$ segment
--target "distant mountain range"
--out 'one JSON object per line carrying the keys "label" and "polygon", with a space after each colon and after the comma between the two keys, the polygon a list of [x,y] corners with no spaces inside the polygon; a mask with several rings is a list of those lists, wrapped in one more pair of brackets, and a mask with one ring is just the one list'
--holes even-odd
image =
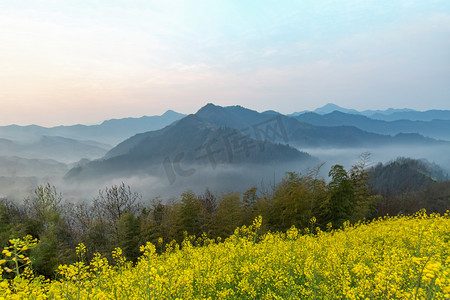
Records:
{"label": "distant mountain range", "polygon": [[0,156],[0,176],[21,177],[31,177],[39,175],[39,177],[47,177],[47,178],[64,175],[68,170],[68,166],[52,159],[28,159],[20,157],[14,156]]}
{"label": "distant mountain range", "polygon": [[[352,109],[347,109],[331,103],[329,103],[324,106],[316,109],[312,112],[318,114],[322,115],[329,114],[335,111],[343,112],[347,114],[362,115],[374,119],[388,121],[402,120],[419,121],[444,120],[450,120],[450,110],[436,110],[418,111],[406,108],[402,109],[396,109],[390,108],[386,110],[369,110],[359,111]],[[310,113],[311,111],[300,111],[302,112],[297,112],[287,115],[295,117],[306,113]]]}
{"label": "distant mountain range", "polygon": [[450,140],[450,120],[442,120],[436,119],[429,121],[420,121],[404,120],[386,121],[377,119],[373,119],[365,116],[346,113],[338,111],[334,111],[327,114],[321,114],[310,112],[299,115],[295,117],[297,120],[317,126],[328,126],[332,127],[339,126],[353,126],[366,131],[381,134],[395,135],[401,133],[416,133],[433,138],[438,139]]}
{"label": "distant mountain range", "polygon": [[0,156],[10,156],[12,155],[24,158],[33,159],[50,159],[62,162],[72,162],[77,161],[81,158],[93,159],[101,157],[106,153],[107,149],[100,144],[91,141],[83,142],[72,139],[56,136],[41,136],[38,140],[27,143],[23,142],[18,142],[6,139],[0,139]]}
{"label": "distant mountain range", "polygon": [[67,178],[89,178],[101,176],[127,176],[139,174],[150,174],[157,169],[161,169],[166,161],[182,161],[185,166],[190,166],[198,164],[209,164],[214,166],[218,164],[252,165],[271,164],[278,162],[299,161],[313,161],[313,157],[295,148],[334,147],[376,147],[382,145],[431,145],[443,143],[417,134],[400,133],[394,136],[379,134],[365,131],[353,126],[318,126],[299,121],[297,118],[288,117],[274,112],[267,112],[261,113],[238,106],[221,107],[209,103],[193,115],[189,115],[178,121],[162,129],[138,134],[124,141],[113,148],[102,158],[74,168],[67,174]]}
{"label": "distant mountain range", "polygon": [[[284,115],[272,110],[260,113],[240,106],[221,107],[210,103],[188,116],[171,111],[159,116],[107,120],[98,125],[84,125],[60,126],[48,128],[35,125],[27,126],[0,126],[0,195],[14,195],[16,190],[25,188],[29,192],[38,184],[65,178],[75,191],[79,180],[83,181],[84,188],[130,177],[158,193],[182,193],[186,187],[210,186],[222,190],[227,187],[247,189],[249,184],[256,185],[265,179],[273,182],[287,171],[300,171],[323,162],[328,164],[341,163],[345,158],[347,163],[361,151],[371,151],[375,156],[391,159],[407,152],[418,158],[436,159],[449,170],[449,164],[444,155],[450,148],[450,118],[447,118],[448,111],[431,110],[426,112],[419,112],[408,109],[360,112],[330,104],[311,112],[303,112],[292,115]],[[398,117],[412,119],[392,120]]]}
{"label": "distant mountain range", "polygon": [[444,120],[450,120],[450,111],[446,110],[430,110],[426,111],[399,111],[388,114],[376,113],[367,116],[372,118],[382,120],[389,121],[402,120],[421,121]]}
{"label": "distant mountain range", "polygon": [[49,128],[35,125],[23,126],[16,125],[0,126],[0,138],[8,139],[13,141],[26,142],[38,139],[43,136],[58,136],[81,141],[85,141],[89,140],[104,144],[103,147],[110,148],[120,142],[136,133],[159,129],[168,125],[184,117],[186,115],[169,110],[160,116],[144,116],[140,118],[133,118],[113,119],[102,122],[100,125],[84,125],[58,126]]}
{"label": "distant mountain range", "polygon": [[[319,126],[306,122],[302,122],[296,118],[288,117],[278,113],[268,112],[261,113],[238,106],[221,107],[209,103],[195,114],[203,119],[217,126],[224,126],[240,130],[245,130],[251,134],[253,138],[258,138],[258,127],[266,126],[263,131],[271,128],[271,126],[277,127],[280,131],[275,134],[269,130],[268,134],[273,134],[274,141],[289,144],[298,148],[329,147],[360,147],[365,146],[376,147],[380,145],[386,145],[410,143],[411,144],[434,144],[439,142],[430,138],[426,138],[418,134],[401,134],[397,136],[383,135],[362,130],[354,126],[327,126],[325,125]],[[281,135],[281,128],[285,135]]]}

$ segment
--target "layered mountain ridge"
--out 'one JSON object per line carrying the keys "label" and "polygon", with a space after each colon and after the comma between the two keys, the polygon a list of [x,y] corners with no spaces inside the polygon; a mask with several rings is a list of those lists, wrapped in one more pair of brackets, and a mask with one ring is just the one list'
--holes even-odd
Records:
{"label": "layered mountain ridge", "polygon": [[133,174],[152,174],[163,167],[165,162],[174,160],[187,166],[209,164],[214,168],[222,164],[245,165],[261,165],[292,161],[313,163],[319,161],[301,150],[316,147],[377,147],[381,145],[399,145],[438,144],[443,142],[412,133],[403,133],[392,136],[368,132],[354,126],[318,126],[298,120],[301,116],[296,118],[288,117],[272,111],[261,113],[239,106],[222,107],[209,103],[194,114],[185,117],[161,129],[137,134],[125,140],[112,149],[101,159],[74,168],[67,174],[67,178],[86,178],[105,175],[126,176]]}

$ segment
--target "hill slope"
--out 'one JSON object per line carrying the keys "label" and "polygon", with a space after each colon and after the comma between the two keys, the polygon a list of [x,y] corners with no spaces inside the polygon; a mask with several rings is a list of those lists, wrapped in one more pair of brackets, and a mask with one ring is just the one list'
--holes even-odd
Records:
{"label": "hill slope", "polygon": [[233,164],[237,166],[248,165],[268,165],[279,162],[300,161],[313,161],[312,157],[289,146],[266,141],[257,140],[236,129],[223,126],[219,127],[204,120],[197,115],[190,115],[163,129],[137,135],[126,140],[108,152],[103,159],[91,162],[81,167],[74,168],[67,174],[67,178],[82,178],[105,175],[110,176],[127,176],[139,174],[156,174],[166,160],[176,161],[186,166],[198,165],[209,166],[214,169],[219,164]]}
{"label": "hill slope", "polygon": [[373,167],[369,171],[370,175],[369,180],[371,187],[377,194],[386,195],[400,195],[409,192],[414,192],[423,190],[431,185],[431,184],[448,180],[448,175],[439,167],[426,161],[400,157],[393,161],[383,164],[380,163]]}

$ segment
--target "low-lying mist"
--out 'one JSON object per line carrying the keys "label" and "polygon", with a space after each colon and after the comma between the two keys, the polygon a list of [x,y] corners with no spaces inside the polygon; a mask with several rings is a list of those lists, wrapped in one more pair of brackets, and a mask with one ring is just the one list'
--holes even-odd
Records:
{"label": "low-lying mist", "polygon": [[284,176],[286,171],[291,171],[302,172],[314,166],[313,164],[293,163],[286,163],[274,165],[225,165],[227,164],[218,165],[214,168],[206,164],[196,165],[184,166],[184,170],[193,171],[183,174],[175,173],[175,179],[166,173],[162,164],[155,173],[157,175],[138,175],[126,177],[119,177],[107,180],[73,181],[59,181],[57,188],[64,193],[65,198],[71,201],[76,201],[81,198],[86,200],[93,199],[98,193],[99,189],[103,189],[108,186],[117,185],[124,183],[132,188],[132,190],[138,192],[143,195],[143,199],[151,199],[159,197],[164,201],[169,199],[176,198],[186,191],[191,190],[196,193],[203,193],[207,187],[213,192],[219,194],[231,191],[243,192],[249,188],[255,186],[262,190],[271,188],[275,183],[280,181]]}
{"label": "low-lying mist", "polygon": [[440,166],[445,172],[450,173],[450,145],[428,146],[409,146],[382,146],[374,148],[339,148],[341,149],[332,148],[328,149],[322,148],[298,149],[308,153],[325,163],[321,169],[322,176],[327,177],[331,166],[337,164],[343,165],[347,169],[358,162],[359,158],[362,153],[370,153],[370,158],[369,167],[380,162],[385,163],[400,157],[407,157],[415,159],[425,159]]}
{"label": "low-lying mist", "polygon": [[[297,172],[305,175],[310,169],[318,166],[323,163],[319,175],[328,180],[328,173],[332,165],[341,163],[347,170],[358,161],[361,154],[366,152],[370,153],[369,167],[380,162],[386,163],[399,157],[408,157],[416,159],[425,159],[440,166],[445,172],[450,173],[450,146],[414,147],[409,146],[385,147],[381,146],[376,148],[351,148],[341,149],[332,148],[326,149],[322,148],[298,149],[307,152],[318,159],[313,163],[309,163],[247,164],[220,164],[214,167],[206,164],[185,166],[180,170],[169,168],[162,163],[156,167],[152,175],[133,174],[109,179],[96,178],[82,181],[68,180],[63,179],[64,174],[70,167],[66,165],[47,161],[48,166],[53,167],[46,170],[47,165],[35,160],[36,165],[26,165],[26,161],[18,160],[4,160],[4,165],[0,174],[0,197],[6,197],[12,200],[20,201],[31,195],[37,186],[49,183],[57,188],[57,191],[63,193],[63,198],[70,202],[90,201],[98,196],[99,190],[123,183],[130,186],[132,190],[141,193],[144,201],[159,197],[164,201],[178,197],[182,193],[188,190],[198,193],[203,193],[207,187],[213,192],[218,194],[233,191],[242,192],[251,187],[256,186],[261,192],[265,189],[269,190],[284,177],[286,172]],[[4,169],[7,164],[10,169]]]}
{"label": "low-lying mist", "polygon": [[219,194],[234,191],[242,192],[254,186],[258,187],[260,190],[269,189],[277,182],[281,180],[287,171],[304,172],[314,164],[288,163],[273,165],[218,165],[213,168],[208,164],[184,166],[185,170],[193,170],[192,174],[183,174],[175,173],[175,181],[166,172],[162,164],[154,175],[137,175],[125,177],[119,177],[112,179],[95,179],[80,181],[66,180],[61,177],[43,178],[36,178],[31,182],[36,185],[28,184],[21,189],[17,184],[8,189],[7,185],[0,186],[2,190],[0,194],[20,202],[26,196],[32,194],[36,186],[49,183],[57,188],[57,191],[62,193],[64,199],[70,202],[90,201],[96,197],[101,189],[123,183],[130,186],[132,190],[143,195],[143,200],[148,200],[159,197],[164,201],[178,197],[182,193],[188,190],[198,193],[203,193],[207,187],[213,192]]}

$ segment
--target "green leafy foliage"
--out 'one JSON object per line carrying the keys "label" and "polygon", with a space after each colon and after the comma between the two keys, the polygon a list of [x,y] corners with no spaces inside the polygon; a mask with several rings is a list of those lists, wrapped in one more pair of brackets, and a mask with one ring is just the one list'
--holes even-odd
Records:
{"label": "green leafy foliage", "polygon": [[[95,253],[102,253],[104,258],[114,262],[114,249],[121,248],[121,254],[130,262],[136,262],[139,256],[138,246],[151,241],[157,253],[174,251],[186,239],[193,244],[206,244],[211,237],[222,241],[234,233],[235,228],[245,225],[250,227],[257,216],[263,216],[260,233],[289,230],[293,226],[305,229],[307,233],[329,230],[350,222],[355,223],[359,220],[375,218],[387,214],[412,213],[424,207],[430,212],[444,213],[450,206],[450,182],[432,183],[422,190],[396,195],[377,195],[371,188],[371,179],[377,171],[367,168],[368,155],[364,154],[358,162],[347,171],[342,165],[333,165],[329,172],[329,182],[319,176],[322,165],[303,174],[288,172],[280,182],[268,188],[251,187],[241,194],[233,191],[223,194],[216,194],[207,188],[201,195],[188,190],[179,197],[166,200],[158,198],[142,202],[142,196],[124,184],[107,187],[91,202],[67,203],[52,185],[39,186],[32,195],[21,204],[11,202],[6,199],[0,199],[0,242],[3,247],[9,246],[9,239],[30,235],[41,240],[37,247],[31,250],[30,255],[34,262],[33,267],[37,274],[53,277],[57,266],[78,261],[72,250],[82,242],[88,249],[83,252],[86,260],[95,259]],[[202,237],[197,240],[193,236]]]}

